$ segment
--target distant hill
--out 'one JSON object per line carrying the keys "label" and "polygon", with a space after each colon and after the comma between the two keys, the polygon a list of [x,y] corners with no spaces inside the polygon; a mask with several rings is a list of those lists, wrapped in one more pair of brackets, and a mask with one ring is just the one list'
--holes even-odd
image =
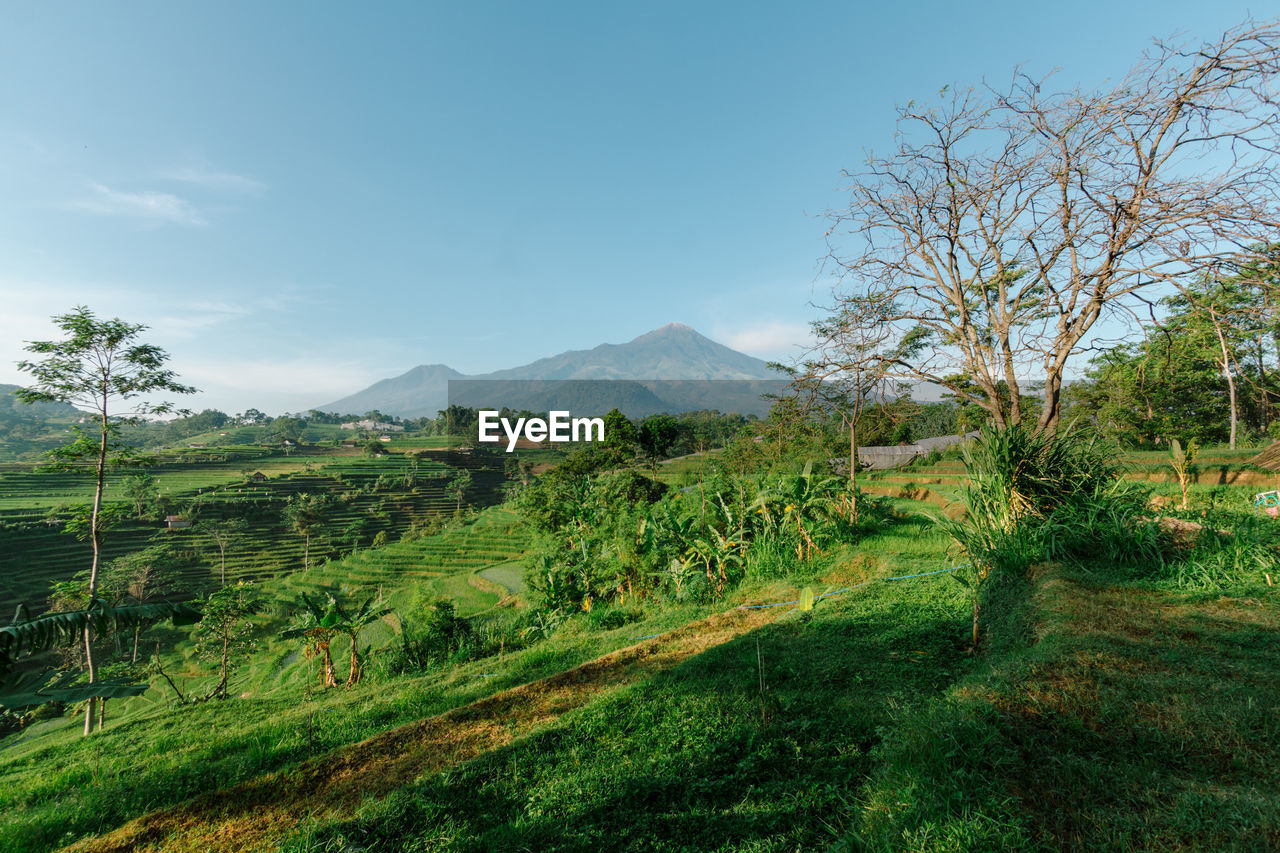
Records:
{"label": "distant hill", "polygon": [[26,405],[13,395],[19,386],[0,383],[0,459],[12,459],[37,453],[65,442],[68,437],[67,428],[71,424],[85,414],[68,403],[40,403]]}
{"label": "distant hill", "polygon": [[386,414],[407,417],[435,416],[437,411],[447,406],[448,380],[464,378],[463,374],[444,364],[418,365],[400,376],[382,380],[361,391],[336,401],[311,408],[326,412],[362,414],[376,409]]}
{"label": "distant hill", "polygon": [[79,417],[84,413],[67,403],[45,402],[28,405],[19,400],[14,394],[21,386],[0,383],[0,420],[19,420],[33,422],[48,420],[65,420]]}
{"label": "distant hill", "polygon": [[[672,323],[621,344],[602,344],[589,350],[572,350],[525,365],[484,374],[465,375],[445,365],[422,365],[394,378],[385,379],[355,394],[314,408],[345,413],[361,413],[373,410],[402,417],[433,416],[448,405],[448,380],[775,380],[781,378],[763,361],[728,348],[679,323]],[[637,388],[627,394],[636,405],[633,414],[706,408],[759,413],[764,408],[757,394],[743,392],[744,385],[736,386],[734,392],[708,398],[706,386],[682,386],[662,382],[661,387]],[[520,403],[536,411],[544,408],[532,397]],[[581,397],[585,409],[590,395]]]}

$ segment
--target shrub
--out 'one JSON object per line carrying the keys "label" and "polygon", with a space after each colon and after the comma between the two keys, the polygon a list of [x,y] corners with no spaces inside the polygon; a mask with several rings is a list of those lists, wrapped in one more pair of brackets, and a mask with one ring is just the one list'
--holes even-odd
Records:
{"label": "shrub", "polygon": [[[457,616],[453,602],[447,599],[435,602],[426,612],[409,620],[402,634],[399,646],[393,646],[380,656],[380,668],[386,675],[422,671],[451,660],[456,660],[459,653],[470,653],[475,637],[474,629],[467,619]],[[418,627],[411,627],[413,622],[419,622]]]}
{"label": "shrub", "polygon": [[643,619],[644,615],[642,610],[632,608],[608,607],[610,608],[595,608],[588,615],[587,621],[592,628],[598,630],[613,630]]}

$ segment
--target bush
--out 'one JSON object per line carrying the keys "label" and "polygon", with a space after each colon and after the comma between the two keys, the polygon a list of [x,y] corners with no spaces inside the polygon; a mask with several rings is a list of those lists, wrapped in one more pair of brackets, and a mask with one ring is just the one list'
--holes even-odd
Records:
{"label": "bush", "polygon": [[1245,512],[1218,511],[1203,518],[1205,525],[1177,558],[1170,561],[1150,577],[1154,580],[1181,589],[1200,591],[1222,591],[1234,587],[1265,584],[1267,574],[1274,579],[1280,572],[1280,532],[1275,521]]}
{"label": "bush", "polygon": [[[474,645],[475,635],[473,627],[467,619],[457,616],[453,602],[449,600],[436,601],[425,613],[412,615],[402,634],[399,646],[393,646],[380,656],[380,667],[386,675],[423,671],[457,658],[460,653],[469,653]],[[416,621],[419,627],[410,627]]]}
{"label": "bush", "polygon": [[968,569],[956,578],[974,589],[974,643],[978,640],[979,612],[994,607],[998,615],[1002,606],[997,600],[1004,590],[1022,580],[1031,564],[1047,560],[1068,561],[1102,566],[1106,572],[1162,564],[1171,541],[1155,522],[1141,518],[1147,495],[1142,490],[1121,482],[1116,450],[1071,427],[1055,433],[1037,433],[1020,426],[986,430],[964,451],[967,479],[965,489],[967,512],[965,519],[940,523],[968,559]]}
{"label": "bush", "polygon": [[628,624],[642,620],[644,616],[643,611],[635,608],[626,608],[614,607],[602,608],[596,607],[588,614],[587,621],[591,628],[598,630],[614,630]]}

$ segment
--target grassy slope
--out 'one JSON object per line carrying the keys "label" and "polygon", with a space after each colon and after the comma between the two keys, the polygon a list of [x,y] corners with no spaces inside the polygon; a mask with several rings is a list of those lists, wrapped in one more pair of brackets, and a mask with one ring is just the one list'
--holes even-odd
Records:
{"label": "grassy slope", "polygon": [[[552,639],[499,661],[491,659],[417,678],[397,679],[307,699],[296,683],[231,703],[167,711],[158,707],[85,743],[70,734],[0,746],[0,807],[7,815],[0,827],[0,848],[40,850],[87,832],[104,831],[152,808],[179,802],[195,792],[216,790],[272,770],[292,768],[308,758],[389,728],[549,674],[634,642],[627,638],[672,630],[708,613],[704,608],[657,611],[652,618],[611,631],[595,632],[576,619]],[[762,725],[756,684],[754,640],[730,644],[731,657],[700,658],[671,683],[647,677],[634,685],[633,699],[672,689],[681,695],[681,720],[697,707],[719,709],[704,721],[716,730],[718,713],[730,714],[737,734],[723,748],[755,742],[749,732],[760,727],[764,755],[793,751],[783,718],[803,720],[805,749],[819,749],[828,728],[864,719],[883,720],[886,695],[908,699],[940,688],[963,663],[958,652],[965,606],[952,585],[929,579],[918,583],[886,585],[881,592],[830,599],[808,620],[787,621],[786,608],[750,613],[784,618],[780,633],[762,637],[769,687],[780,703],[778,720]],[[866,574],[937,567],[942,541],[922,534],[921,523],[905,523],[884,534],[873,546],[880,557],[854,559],[826,580],[835,585]],[[741,590],[739,596],[772,601],[795,594],[794,586],[756,583]],[[636,760],[667,735],[640,728],[631,744]],[[877,735],[869,722],[852,733],[860,756]],[[623,698],[610,705],[587,704],[582,712],[615,714]],[[848,638],[835,641],[827,626],[843,625]],[[607,685],[602,698],[630,688],[620,682]],[[720,672],[701,693],[695,685],[712,672]],[[865,683],[877,685],[864,703],[858,696]],[[759,774],[769,774],[774,763],[761,757]],[[478,672],[497,672],[498,678],[468,678]],[[733,659],[733,675],[721,671]],[[875,614],[865,624],[857,613]],[[571,724],[579,711],[563,718]]]}
{"label": "grassy slope", "polygon": [[[1005,643],[982,673],[955,686],[944,699],[903,717],[882,753],[883,766],[862,800],[862,822],[846,841],[854,849],[939,851],[1019,849],[1157,851],[1192,850],[1273,851],[1280,848],[1280,791],[1275,782],[1280,750],[1280,600],[1268,591],[1244,598],[1196,596],[1133,586],[1099,586],[1060,568],[1045,567],[1030,590],[1024,611],[1007,621]],[[1018,621],[1031,628],[1031,645],[1018,638]]]}
{"label": "grassy slope", "polygon": [[[311,802],[302,784],[295,803],[322,806],[291,836],[281,828],[248,836],[269,850],[278,841],[289,850],[512,849],[785,849],[968,850],[1272,850],[1280,848],[1280,793],[1272,769],[1280,764],[1280,605],[1272,589],[1257,587],[1231,597],[1188,594],[1135,585],[1109,585],[1060,569],[1045,569],[993,626],[992,646],[981,665],[962,654],[966,602],[946,577],[876,585],[825,602],[811,614],[790,613],[701,654],[572,699],[532,724],[516,715],[502,737],[375,784],[377,798]],[[0,849],[38,850],[87,832],[104,831],[148,810],[283,768],[299,774],[300,762],[382,731],[552,673],[630,643],[627,638],[675,628],[707,612],[688,608],[599,634],[575,619],[552,640],[503,659],[308,699],[295,686],[234,703],[155,713],[85,744],[68,737],[0,749]],[[929,570],[943,562],[943,543],[921,523],[907,523],[862,544],[831,584],[857,576]],[[776,600],[791,589],[749,585],[738,593],[742,600]],[[768,684],[762,701],[758,686],[757,638]],[[1225,499],[1247,501],[1249,488],[1229,487]],[[237,840],[234,819],[219,838]]]}

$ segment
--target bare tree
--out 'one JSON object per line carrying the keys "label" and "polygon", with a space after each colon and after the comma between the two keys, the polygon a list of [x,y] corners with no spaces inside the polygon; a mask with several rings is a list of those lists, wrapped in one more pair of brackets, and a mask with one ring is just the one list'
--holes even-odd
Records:
{"label": "bare tree", "polygon": [[1274,238],[1280,219],[1275,155],[1280,148],[1280,118],[1274,88],[1280,66],[1280,24],[1246,24],[1199,48],[1185,49],[1159,41],[1119,83],[1101,90],[1055,90],[1019,71],[1006,89],[973,89],[947,94],[939,107],[900,109],[897,150],[887,156],[870,156],[865,169],[849,173],[849,207],[829,213],[830,260],[842,275],[836,297],[849,301],[876,292],[896,307],[885,320],[896,339],[928,343],[928,348],[888,359],[891,375],[936,383],[987,410],[996,425],[1017,424],[1025,416],[1021,378],[1039,373],[1045,388],[1037,428],[1054,429],[1059,421],[1065,368],[1100,319],[1113,314],[1132,317],[1137,307],[1177,279],[1185,280]]}
{"label": "bare tree", "polygon": [[887,373],[894,360],[912,356],[917,346],[911,336],[895,341],[891,323],[886,322],[896,311],[891,300],[881,294],[865,292],[844,299],[828,318],[812,323],[815,345],[806,355],[799,368],[783,368],[790,372],[799,395],[806,408],[816,405],[838,411],[849,436],[850,520],[857,520],[858,429],[869,402],[884,401],[888,387]]}

